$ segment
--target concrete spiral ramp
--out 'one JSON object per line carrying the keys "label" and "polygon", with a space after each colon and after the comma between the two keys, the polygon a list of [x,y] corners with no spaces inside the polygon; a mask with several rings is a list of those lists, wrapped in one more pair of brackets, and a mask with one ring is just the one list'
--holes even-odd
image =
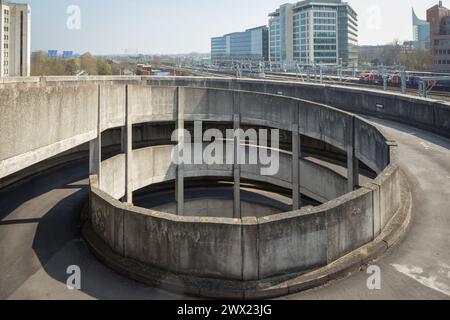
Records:
{"label": "concrete spiral ramp", "polygon": [[[53,167],[0,190],[0,299],[175,299],[183,297],[160,290],[150,288],[119,276],[96,260],[80,238],[79,214],[86,202],[89,191],[87,161],[67,154],[68,163]],[[323,287],[285,297],[289,299],[449,299],[450,295],[450,200],[450,141],[442,136],[416,126],[368,116],[369,121],[396,141],[399,148],[399,160],[410,187],[412,195],[412,220],[408,231],[403,240],[374,263],[381,268],[382,290],[368,290],[366,285],[368,276],[363,270]],[[82,291],[69,291],[66,286],[66,269],[67,265],[79,265],[83,271]]]}

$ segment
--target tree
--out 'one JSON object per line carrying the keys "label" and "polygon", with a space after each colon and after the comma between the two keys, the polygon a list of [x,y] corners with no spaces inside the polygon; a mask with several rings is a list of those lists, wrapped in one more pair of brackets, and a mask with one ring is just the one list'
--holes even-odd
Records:
{"label": "tree", "polygon": [[76,75],[80,70],[81,68],[81,64],[80,59],[74,58],[72,58],[65,61],[66,74],[72,75]]}
{"label": "tree", "polygon": [[415,49],[410,52],[404,52],[399,55],[399,63],[407,69],[413,71],[417,70],[422,71],[426,71],[431,70],[432,64],[433,59],[430,51],[423,49]]}
{"label": "tree", "polygon": [[98,59],[100,60],[97,60],[97,66],[98,74],[101,75],[112,75],[112,66],[106,61],[102,59]]}
{"label": "tree", "polygon": [[89,52],[82,55],[80,60],[81,64],[81,69],[85,71],[90,75],[97,75],[98,73],[97,67],[97,63],[93,56],[92,56]]}
{"label": "tree", "polygon": [[40,51],[36,53],[35,53],[33,61],[31,68],[31,75],[34,76],[41,76],[46,75],[46,64],[47,56],[44,52]]}
{"label": "tree", "polygon": [[75,75],[82,70],[86,71],[90,75],[111,75],[113,71],[110,63],[103,59],[98,59],[94,57],[89,53],[84,54],[81,58],[62,59],[58,57],[48,57],[46,53],[42,52],[35,53],[32,61],[31,74],[34,76],[52,76]]}
{"label": "tree", "polygon": [[397,65],[399,62],[399,56],[402,51],[402,47],[397,39],[390,44],[386,45],[383,49],[381,56],[381,62],[385,65],[390,65],[388,66]]}

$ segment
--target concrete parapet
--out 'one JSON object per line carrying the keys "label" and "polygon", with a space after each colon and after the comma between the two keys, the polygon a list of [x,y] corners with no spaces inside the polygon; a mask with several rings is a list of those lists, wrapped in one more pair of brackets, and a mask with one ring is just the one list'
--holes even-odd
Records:
{"label": "concrete parapet", "polygon": [[[374,240],[377,236],[378,231],[374,229],[375,212],[381,212],[374,207],[377,192],[382,194],[391,188],[391,181],[384,181],[378,188],[364,188],[315,208],[309,208],[258,219],[247,218],[243,219],[182,217],[125,205],[93,186],[91,192],[91,219],[95,232],[117,253],[156,268],[172,272],[216,279],[233,280],[260,280],[272,277],[306,271],[326,265]],[[391,198],[379,201],[387,210],[397,208],[390,204]],[[380,230],[390,221],[382,216]],[[123,251],[120,243],[122,234],[126,234]],[[386,217],[394,215],[395,211],[385,213]]]}
{"label": "concrete parapet", "polygon": [[413,97],[392,92],[385,92],[363,88],[350,88],[346,86],[291,82],[250,79],[238,79],[202,78],[190,77],[166,78],[142,77],[143,81],[150,85],[171,85],[195,87],[203,87],[249,91],[294,97],[325,104],[344,110],[355,113],[369,115],[392,120],[421,128],[427,131],[433,132],[450,139],[450,103],[417,97]]}

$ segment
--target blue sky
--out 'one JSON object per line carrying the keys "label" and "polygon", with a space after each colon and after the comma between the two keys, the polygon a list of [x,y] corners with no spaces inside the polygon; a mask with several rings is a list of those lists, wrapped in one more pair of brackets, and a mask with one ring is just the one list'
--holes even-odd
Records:
{"label": "blue sky", "polygon": [[[95,54],[122,53],[127,49],[136,49],[141,53],[169,53],[208,52],[211,37],[260,25],[267,24],[267,14],[277,8],[280,4],[288,2],[283,0],[110,0],[15,0],[19,2],[29,2],[32,9],[32,50],[56,49],[61,50],[72,50],[80,53],[89,51]],[[359,14],[360,31],[359,38],[360,44],[386,44],[394,39],[407,40],[412,39],[411,9],[414,5],[418,16],[425,19],[426,9],[436,4],[439,0],[347,0]],[[81,12],[81,30],[69,30],[66,25],[69,16],[66,12],[69,5],[79,5]],[[445,6],[450,7],[450,0],[443,0]]]}

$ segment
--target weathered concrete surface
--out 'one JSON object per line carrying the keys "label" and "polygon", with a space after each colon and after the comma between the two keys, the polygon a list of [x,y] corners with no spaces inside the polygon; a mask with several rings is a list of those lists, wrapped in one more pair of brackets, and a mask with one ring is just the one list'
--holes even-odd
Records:
{"label": "weathered concrete surface", "polygon": [[[134,86],[125,82],[123,86],[113,83],[95,84],[77,84],[46,81],[47,86],[41,85],[23,92],[19,97],[7,97],[15,102],[21,111],[27,104],[21,100],[28,94],[39,98],[39,102],[52,107],[45,113],[49,117],[48,126],[53,122],[69,127],[67,121],[69,113],[83,111],[88,98],[90,102],[88,110],[97,112],[97,117],[89,118],[87,113],[75,119],[87,127],[81,128],[96,133],[97,141],[96,156],[92,158],[92,173],[98,175],[99,190],[94,189],[90,199],[91,217],[94,231],[118,253],[151,265],[178,273],[190,273],[200,276],[240,280],[252,280],[277,275],[259,263],[259,253],[270,253],[261,241],[258,229],[259,221],[227,220],[213,219],[209,221],[185,220],[168,215],[160,216],[147,210],[127,207],[115,200],[125,195],[128,203],[132,203],[132,193],[139,181],[141,172],[134,170],[133,152],[131,146],[131,127],[134,121],[182,121],[180,128],[184,127],[185,110],[195,119],[208,119],[223,122],[229,115],[235,120],[235,130],[244,124],[273,127],[288,131],[298,124],[303,134],[329,143],[345,151],[354,140],[353,134],[358,130],[351,130],[352,137],[347,135],[349,125],[354,123],[353,116],[330,107],[283,96],[237,91],[222,91],[214,89]],[[366,198],[361,194],[353,194],[354,198],[342,198],[320,208],[315,214],[316,223],[327,226],[327,240],[322,249],[338,242],[337,248],[328,250],[328,259],[317,261],[314,255],[309,260],[304,254],[299,258],[279,264],[278,274],[311,268],[327,263],[373,239],[374,190],[368,189],[362,191],[372,196]],[[77,130],[65,132],[42,131],[41,139],[35,139],[39,145],[31,145],[34,137],[28,136],[11,138],[25,144],[20,153],[40,153],[41,159],[32,159],[37,162],[53,155],[47,148],[62,144],[63,139],[74,139],[69,136],[79,134]],[[109,159],[100,165],[101,133],[108,129],[123,126],[127,125],[127,156],[120,155]],[[380,172],[388,162],[387,146],[382,135],[377,133],[366,123],[365,132],[371,130],[375,132],[363,141],[369,144],[370,153],[361,152],[361,157],[366,156],[373,170]],[[259,180],[260,173],[251,166],[234,166],[235,186],[235,218],[240,217],[240,178]],[[159,153],[151,149],[154,162],[148,179],[170,179],[172,165],[168,157],[170,147],[159,160]],[[274,183],[284,187],[292,187],[292,164],[285,156],[281,162],[281,170],[276,176],[265,178],[264,182]],[[315,244],[316,239],[308,229],[315,227],[305,223],[303,233],[294,232],[286,241]],[[278,234],[278,221],[303,219],[304,214],[300,211],[274,218],[270,217],[264,223],[272,228],[271,232]],[[2,152],[5,156],[1,164],[5,172],[19,169],[10,165],[15,156],[8,153],[13,146],[7,146]],[[338,222],[342,217],[343,232],[333,231],[332,212],[338,212]],[[346,223],[351,219],[358,226],[357,231],[348,238]],[[320,190],[321,186],[306,185],[302,190]],[[69,141],[63,148],[78,147],[77,141]],[[184,166],[177,168],[178,175],[184,178]],[[34,163],[17,161],[18,165],[25,167]],[[330,195],[320,193],[318,196],[330,201]],[[189,174],[196,176],[200,175],[195,167]],[[185,239],[185,247],[178,246],[181,238]],[[375,158],[384,156],[381,166]],[[284,245],[277,250],[282,253],[287,249]],[[353,212],[359,209],[365,213],[360,215]],[[114,198],[102,193],[102,189],[107,191]],[[67,114],[60,116],[63,109],[68,109]],[[332,196],[339,194],[340,190],[333,190]],[[192,237],[187,230],[196,230]],[[372,221],[367,220],[365,215],[372,216]],[[35,117],[34,122],[39,123],[39,117]],[[155,247],[149,254],[148,247]],[[373,231],[368,236],[366,229]],[[148,234],[156,238],[147,239]],[[5,89],[14,92],[13,87]],[[185,202],[178,198],[178,204]],[[377,152],[380,147],[385,152]],[[13,112],[12,117],[18,116]]]}
{"label": "weathered concrete surface", "polygon": [[[186,109],[186,119],[206,120],[218,122],[232,121],[234,113],[234,99],[235,95],[241,106],[239,111],[242,124],[267,126],[290,131],[293,124],[299,123],[301,134],[326,142],[342,150],[346,150],[350,140],[346,135],[347,128],[353,117],[332,107],[275,95],[268,95],[249,92],[235,92],[200,88],[153,87],[141,85],[128,85],[125,80],[122,85],[109,83],[97,84],[93,82],[72,82],[64,83],[47,81],[34,85],[15,84],[0,86],[5,124],[0,129],[0,179],[92,140],[105,130],[124,126],[126,118],[125,106],[129,105],[129,120],[133,124],[148,122],[175,121],[177,102]],[[358,146],[365,146],[376,138],[377,143],[369,144],[369,151],[361,147],[359,151],[361,156],[373,170],[380,172],[388,162],[388,150],[381,135],[374,132]],[[363,123],[365,133],[371,127]],[[129,90],[127,98],[125,94],[127,85]]]}
{"label": "weathered concrete surface", "polygon": [[149,77],[142,77],[148,84],[157,85],[171,85],[197,87],[205,87],[238,90],[262,92],[300,98],[330,105],[351,112],[384,118],[414,126],[450,138],[450,103],[389,92],[383,92],[379,90],[373,90],[334,85],[328,85],[312,83],[299,83],[250,79],[213,78],[201,79],[193,77],[165,78]]}
{"label": "weathered concrete surface", "polygon": [[[204,198],[186,199],[185,202],[184,215],[187,216],[214,217],[218,218],[222,217],[227,218],[233,218],[233,197],[227,198],[228,194],[224,192],[223,196],[215,198],[215,192],[207,193]],[[241,203],[243,217],[261,217],[268,216],[280,213],[290,209],[289,205],[282,206],[278,204],[273,200],[269,198],[266,199],[255,196],[249,200],[242,198]],[[168,202],[170,203],[150,208],[153,210],[172,214],[176,214],[176,207],[174,203]],[[148,208],[148,207],[141,205],[138,206]],[[258,203],[260,199],[262,203]],[[280,207],[284,207],[281,210]]]}
{"label": "weathered concrete surface", "polygon": [[323,266],[327,264],[327,237],[326,214],[321,217],[315,212],[306,212],[294,219],[286,219],[277,221],[269,220],[269,217],[265,219],[261,219],[261,223],[258,228],[259,238],[259,271],[261,279],[282,274],[293,273]]}
{"label": "weathered concrete surface", "polygon": [[[175,179],[176,166],[172,164],[171,157],[173,146],[166,145],[137,149],[133,151],[133,169],[132,184],[133,192],[153,184],[170,181]],[[301,182],[300,189],[301,193],[319,202],[326,202],[339,197],[346,193],[347,178],[328,168],[307,160],[301,159],[299,166],[301,174]],[[101,189],[116,199],[121,199],[125,194],[125,164],[124,155],[120,154],[102,162]],[[261,165],[242,165],[241,178],[272,184],[286,189],[292,189],[292,177],[291,154],[286,152],[280,152],[280,170],[275,176],[261,176]],[[185,178],[204,177],[231,177],[233,173],[232,165],[184,165]],[[245,153],[247,157],[253,147],[246,148]],[[226,162],[224,157],[223,162]]]}
{"label": "weathered concrete surface", "polygon": [[[0,271],[0,299],[139,299],[146,298],[177,299],[179,296],[146,287],[119,276],[95,259],[80,239],[79,212],[87,200],[89,187],[87,179],[88,169],[87,161],[70,163],[55,170],[30,179],[26,184],[18,185],[12,189],[0,191]],[[82,273],[82,291],[72,291],[67,289],[66,282],[68,276],[66,273],[67,267],[74,264],[80,266]]]}
{"label": "weathered concrete surface", "polygon": [[[96,260],[78,240],[78,236],[67,237],[77,231],[56,233],[44,230],[77,230],[77,223],[74,218],[85,198],[71,197],[72,190],[67,186],[83,186],[79,180],[87,176],[87,163],[82,168],[75,166],[69,166],[37,179],[0,197],[2,219],[0,226],[1,270],[6,270],[0,278],[1,298],[22,299],[172,299],[178,296],[149,288],[118,276]],[[383,126],[399,143],[401,160],[413,187],[413,219],[411,228],[403,243],[377,262],[382,272],[382,291],[369,291],[366,286],[368,275],[362,272],[328,286],[287,297],[291,299],[450,299],[450,294],[445,288],[450,286],[445,275],[449,272],[450,258],[448,248],[450,222],[447,208],[450,186],[448,160],[450,156],[450,142],[432,134],[407,126],[383,122]],[[65,270],[70,263],[80,265],[83,271],[83,289],[79,291],[68,291],[65,286],[66,275]],[[406,266],[398,271],[391,265]],[[46,243],[53,243],[53,249],[49,250]],[[33,225],[29,219],[38,219]],[[41,254],[47,258],[40,261]]]}
{"label": "weathered concrete surface", "polygon": [[[93,254],[114,270],[133,279],[137,279],[151,286],[166,288],[172,291],[208,298],[229,299],[241,299],[270,298],[282,296],[292,293],[327,284],[331,281],[345,277],[350,273],[359,271],[369,262],[383,254],[397,243],[403,236],[410,221],[410,210],[411,198],[406,181],[402,175],[401,179],[402,191],[402,207],[395,215],[377,239],[373,242],[360,248],[330,264],[310,272],[299,274],[290,274],[262,280],[251,280],[262,278],[255,273],[261,271],[257,264],[248,262],[258,260],[255,254],[259,252],[257,246],[259,240],[255,242],[259,228],[254,228],[254,218],[244,219],[242,224],[244,237],[243,278],[249,280],[244,282],[237,280],[232,281],[191,276],[191,273],[185,275],[168,273],[131,259],[123,258],[106,246],[105,242],[99,238],[88,224],[83,229],[83,234]],[[289,234],[286,238],[289,243],[292,239]],[[302,223],[300,228],[305,227]],[[270,231],[274,230],[273,226]]]}
{"label": "weathered concrete surface", "polygon": [[448,248],[450,236],[450,216],[448,208],[450,193],[450,141],[434,134],[423,131],[419,129],[388,121],[371,118],[371,123],[377,123],[379,127],[395,138],[399,146],[398,155],[399,159],[412,187],[412,224],[403,242],[374,264],[381,268],[382,284],[381,290],[367,290],[366,283],[369,276],[365,272],[357,273],[346,279],[336,282],[329,286],[290,296],[286,299],[343,299],[347,298],[356,299],[450,299],[450,252]]}
{"label": "weathered concrete surface", "polygon": [[79,85],[63,87],[47,87],[15,85],[0,87],[0,108],[2,112],[2,124],[0,128],[0,179],[42,161],[83,144],[95,138],[97,134],[96,126],[97,120],[98,88],[94,85]]}
{"label": "weathered concrete surface", "polygon": [[[417,281],[418,278],[420,282],[426,284],[429,282],[427,282],[428,278],[426,277],[419,276],[415,275],[412,273],[410,273],[409,276],[413,276]],[[421,272],[414,268],[411,268],[412,271],[416,271],[417,273],[422,274]],[[406,270],[404,269],[411,270],[408,268],[399,268],[397,264],[397,269],[400,270]],[[422,169],[427,166],[425,166],[425,165],[420,168]],[[428,147],[430,147],[430,145],[424,144]],[[438,272],[442,274],[441,270]],[[437,287],[443,287],[442,285],[441,285]],[[444,291],[445,293],[445,284],[444,286]],[[446,154],[447,158],[448,158],[448,153],[447,156]],[[444,159],[446,159],[445,157]],[[442,206],[441,207],[442,209]],[[445,272],[444,273],[445,275]],[[442,289],[441,290],[442,292]]]}
{"label": "weathered concrete surface", "polygon": [[[379,188],[364,188],[315,208],[305,208],[299,211],[284,213],[252,220],[219,218],[183,217],[124,205],[98,188],[93,176],[90,198],[92,229],[117,254],[144,264],[150,267],[179,274],[188,274],[193,276],[229,280],[261,280],[290,273],[310,270],[316,267],[326,265],[374,240],[376,236],[374,224],[376,209],[381,205],[373,200]],[[385,208],[395,208],[395,205],[390,205]],[[288,164],[287,170],[293,170]],[[385,224],[379,227],[384,228]]]}
{"label": "weathered concrete surface", "polygon": [[[32,182],[1,196],[0,248],[1,252],[0,270],[8,270],[0,276],[1,298],[62,299],[127,299],[131,298],[144,299],[178,298],[176,296],[142,286],[118,276],[98,262],[75,237],[69,245],[61,246],[70,232],[57,233],[44,231],[78,228],[74,216],[85,199],[78,199],[67,194],[73,181],[77,187],[81,186],[78,180],[87,176],[87,164],[83,169],[70,165],[44,177],[40,176]],[[382,271],[382,291],[369,291],[366,286],[368,276],[364,271],[326,287],[291,296],[290,299],[449,299],[449,280],[445,276],[449,271],[450,258],[448,248],[450,222],[447,208],[450,188],[450,170],[447,162],[450,157],[450,141],[413,127],[378,121],[398,141],[400,161],[413,187],[413,221],[409,232],[403,243],[377,262]],[[84,278],[82,291],[68,291],[65,286],[65,270],[68,264],[76,264],[81,266]],[[42,261],[36,257],[36,252],[40,252],[49,259]],[[32,225],[28,222],[43,217]],[[53,243],[50,247],[43,243]]]}
{"label": "weathered concrete surface", "polygon": [[175,121],[177,113],[176,106],[176,99],[177,89],[173,87],[160,88],[154,87],[134,85],[129,85],[129,103],[131,120],[133,124],[144,123],[148,122]]}

